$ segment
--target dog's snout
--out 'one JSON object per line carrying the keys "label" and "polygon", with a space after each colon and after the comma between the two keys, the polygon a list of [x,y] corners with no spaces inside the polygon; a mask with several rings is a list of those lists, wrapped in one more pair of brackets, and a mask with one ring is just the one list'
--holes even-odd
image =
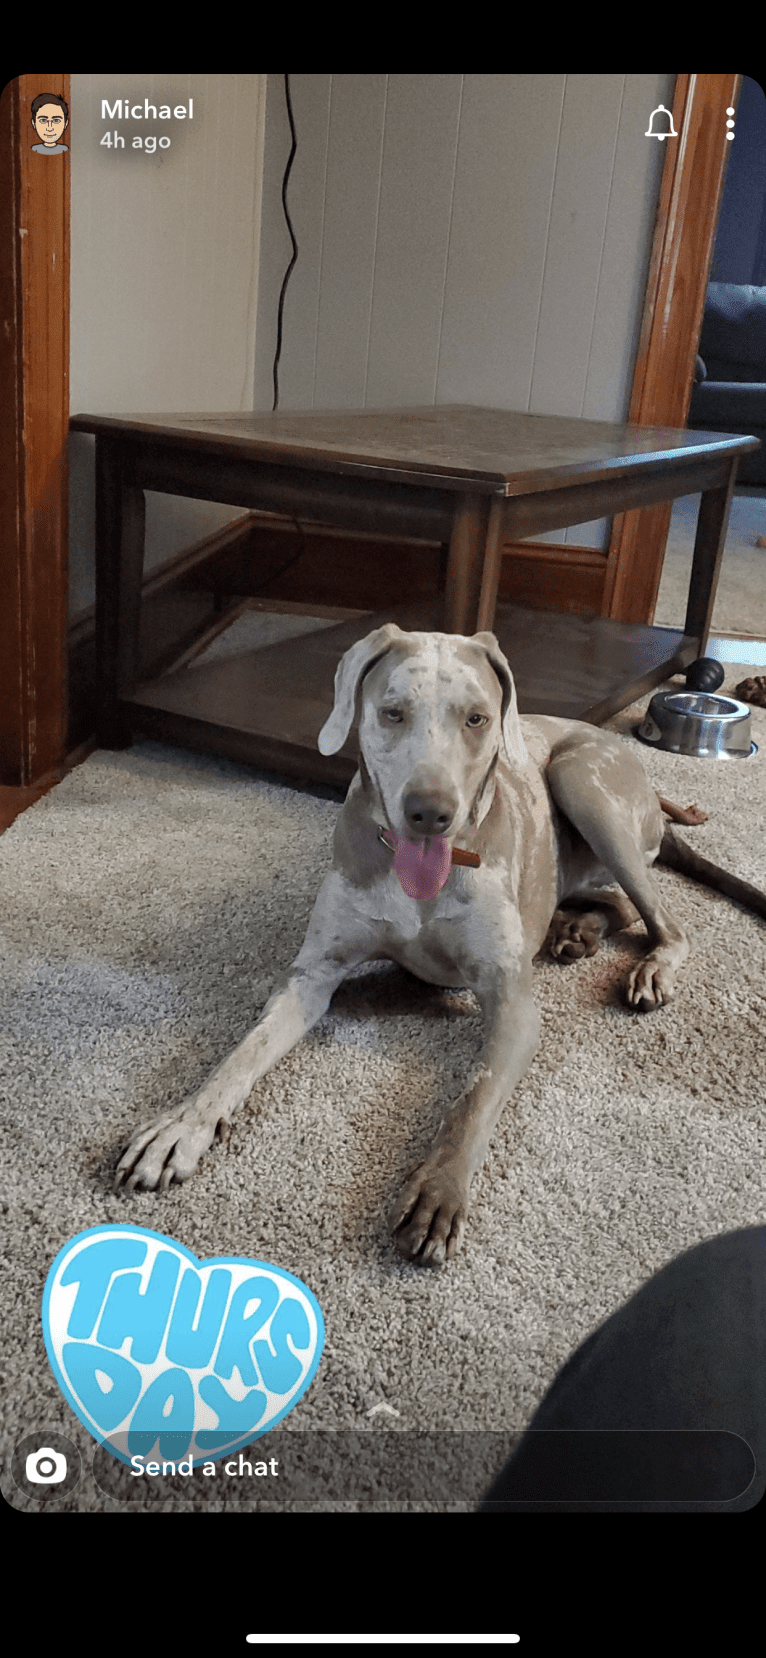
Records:
{"label": "dog's snout", "polygon": [[403,801],[404,817],[409,828],[420,837],[446,836],[451,826],[458,806],[457,799],[445,791],[436,791],[410,790]]}

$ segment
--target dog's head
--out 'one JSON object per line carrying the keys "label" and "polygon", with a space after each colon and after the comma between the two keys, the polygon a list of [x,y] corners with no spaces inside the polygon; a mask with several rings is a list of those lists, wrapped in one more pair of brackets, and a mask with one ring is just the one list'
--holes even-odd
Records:
{"label": "dog's head", "polygon": [[394,854],[393,871],[407,896],[423,901],[436,899],[449,878],[455,837],[481,826],[495,798],[497,763],[503,749],[512,766],[522,767],[527,759],[511,670],[492,633],[465,636],[401,631],[395,624],[387,624],[353,646],[342,659],[336,672],[334,709],[318,737],[321,753],[336,753],[343,745],[359,712],[359,779],[372,821],[388,833]]}
{"label": "dog's head", "polygon": [[318,738],[320,753],[335,754],[346,741],[358,713],[361,756],[374,774],[385,773],[389,803],[426,778],[438,778],[454,791],[470,793],[478,776],[483,777],[501,752],[513,767],[523,767],[528,757],[520,724],[512,672],[494,634],[487,632],[466,636],[403,631],[390,622],[356,643],[342,658],[335,676],[335,705]]}

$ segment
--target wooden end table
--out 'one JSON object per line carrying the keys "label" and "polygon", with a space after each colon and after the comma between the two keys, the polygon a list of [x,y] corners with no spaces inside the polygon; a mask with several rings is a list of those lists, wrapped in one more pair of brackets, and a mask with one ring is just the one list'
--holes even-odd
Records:
{"label": "wooden end table", "polygon": [[[700,655],[707,640],[739,456],[758,447],[757,438],[606,423],[463,406],[425,408],[331,413],[77,415],[70,429],[96,435],[96,574],[98,741],[103,747],[124,747],[134,732],[319,780],[344,783],[354,774],[356,750],[353,738],[339,756],[321,757],[315,740],[332,704],[334,668],[348,646],[381,622],[467,634],[493,627],[513,667],[521,709],[602,720]],[[240,657],[136,683],[144,546],[144,494],[146,489],[303,517],[319,524],[442,542],[450,548],[444,601],[399,605]],[[699,492],[701,499],[684,631],[659,629],[496,604],[503,543]]]}

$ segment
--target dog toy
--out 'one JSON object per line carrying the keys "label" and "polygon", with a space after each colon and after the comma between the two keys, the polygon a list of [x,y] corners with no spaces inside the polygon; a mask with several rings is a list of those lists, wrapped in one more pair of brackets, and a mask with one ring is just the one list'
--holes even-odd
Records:
{"label": "dog toy", "polygon": [[[476,868],[480,867],[481,863],[480,855],[471,851],[453,846],[451,853],[451,860],[453,864]],[[386,831],[380,829],[379,838],[390,850],[395,850],[393,842]]]}
{"label": "dog toy", "polygon": [[704,692],[714,692],[724,681],[724,669],[719,661],[709,658],[698,658],[689,667],[686,672],[686,684],[692,690]]}
{"label": "dog toy", "polygon": [[766,677],[758,676],[745,679],[736,687],[735,696],[739,699],[757,706],[766,707]]}
{"label": "dog toy", "polygon": [[658,798],[662,811],[668,815],[672,821],[688,826],[698,825],[708,821],[708,815],[701,811],[695,803],[687,808],[681,808],[658,794]]}

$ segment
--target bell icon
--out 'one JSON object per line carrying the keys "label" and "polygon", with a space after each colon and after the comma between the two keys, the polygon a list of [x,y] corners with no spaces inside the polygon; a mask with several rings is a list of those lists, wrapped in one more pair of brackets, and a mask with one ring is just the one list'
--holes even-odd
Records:
{"label": "bell icon", "polygon": [[671,113],[661,105],[651,113],[650,124],[645,136],[653,136],[661,142],[670,137],[678,137],[674,127]]}

